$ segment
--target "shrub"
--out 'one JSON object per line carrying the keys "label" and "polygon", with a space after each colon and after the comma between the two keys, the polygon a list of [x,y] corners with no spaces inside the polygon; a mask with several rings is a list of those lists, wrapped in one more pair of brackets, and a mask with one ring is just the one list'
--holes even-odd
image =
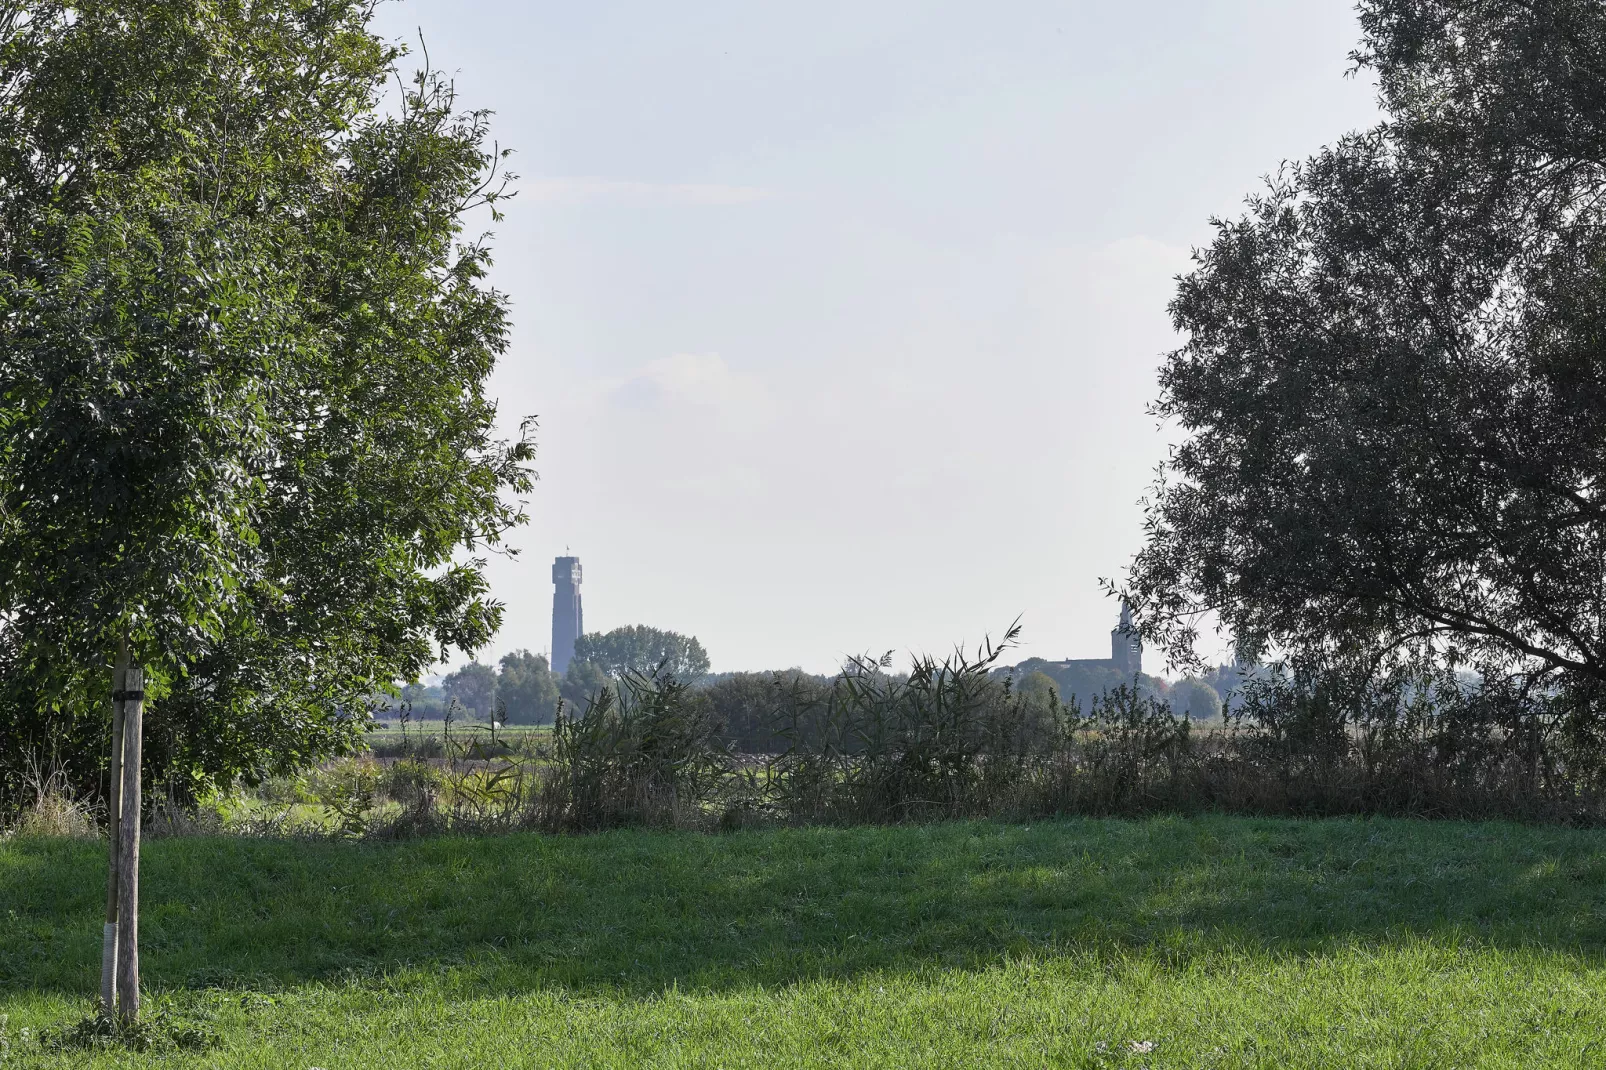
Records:
{"label": "shrub", "polygon": [[733,766],[733,757],[724,744],[707,694],[692,690],[672,676],[652,676],[627,671],[614,687],[596,691],[579,716],[569,716],[560,703],[553,730],[552,774],[543,791],[545,822],[558,828],[595,829],[628,824],[669,824],[683,811],[694,810],[709,800]]}
{"label": "shrub", "polygon": [[1043,742],[1043,728],[1031,702],[991,675],[994,664],[1019,633],[1016,627],[997,646],[987,645],[972,660],[957,652],[943,662],[919,657],[908,677],[889,675],[890,659],[857,658],[822,692],[796,684],[783,692],[785,709],[778,733],[788,744],[773,764],[767,784],[779,809],[798,819],[868,821],[905,820],[991,811],[1017,784],[1025,758]]}
{"label": "shrub", "polygon": [[381,771],[377,763],[367,758],[340,759],[313,771],[308,778],[308,786],[312,796],[334,816],[337,833],[344,836],[359,836],[367,830],[377,802]]}

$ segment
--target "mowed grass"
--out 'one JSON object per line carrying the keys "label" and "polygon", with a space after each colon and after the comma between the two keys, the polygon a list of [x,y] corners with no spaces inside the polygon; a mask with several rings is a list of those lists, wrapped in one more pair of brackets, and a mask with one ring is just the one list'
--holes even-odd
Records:
{"label": "mowed grass", "polygon": [[513,836],[351,844],[203,838],[150,842],[144,865],[143,967],[154,1004],[216,1029],[223,1044],[209,1053],[49,1055],[19,1035],[82,1016],[96,987],[104,858],[96,843],[23,839],[0,844],[0,1014],[8,1014],[13,1061],[25,1066],[408,1067],[862,1066],[867,1067],[1603,1067],[1606,1055],[1606,833],[1509,825],[1372,820],[1308,821],[1206,817],[852,829],[784,829],[712,835],[631,831],[584,837]]}

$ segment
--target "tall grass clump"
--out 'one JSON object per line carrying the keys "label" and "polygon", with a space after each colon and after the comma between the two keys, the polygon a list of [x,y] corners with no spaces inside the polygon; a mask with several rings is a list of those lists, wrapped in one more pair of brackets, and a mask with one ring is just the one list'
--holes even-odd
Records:
{"label": "tall grass clump", "polygon": [[597,695],[577,717],[560,712],[543,778],[537,823],[549,828],[585,830],[634,824],[729,826],[754,821],[850,824],[922,821],[985,815],[1138,811],[1185,803],[1194,751],[1189,720],[1126,686],[1092,700],[1085,715],[1077,704],[1022,694],[996,663],[1019,635],[1013,627],[999,643],[986,642],[972,655],[958,650],[943,660],[917,656],[908,674],[892,672],[891,656],[854,658],[829,682],[794,672],[742,677],[696,689],[668,677],[633,675]]}
{"label": "tall grass clump", "polygon": [[959,651],[940,662],[928,656],[917,657],[908,675],[890,674],[891,658],[854,658],[826,689],[804,688],[795,679],[783,687],[783,719],[776,732],[786,745],[767,767],[764,782],[770,807],[796,820],[878,822],[925,820],[992,812],[1013,804],[1026,769],[1047,752],[1054,709],[1038,709],[992,673],[998,659],[1019,634],[1016,625],[997,646],[987,642],[973,658]]}
{"label": "tall grass clump", "polygon": [[736,764],[708,700],[671,675],[627,673],[618,686],[600,689],[578,715],[569,715],[560,702],[552,731],[551,760],[539,797],[537,822],[551,827],[583,831],[637,824],[666,825],[694,822],[729,789]]}
{"label": "tall grass clump", "polygon": [[44,836],[78,838],[90,838],[100,834],[93,803],[74,793],[71,779],[60,765],[43,761],[36,756],[28,756],[20,765],[19,781],[21,789],[11,805],[9,816],[0,810],[0,834],[20,836]]}
{"label": "tall grass clump", "polygon": [[1216,750],[1200,737],[1190,717],[1175,714],[1165,702],[1132,686],[1122,685],[1089,699],[1085,712],[1075,696],[1062,705],[1056,695],[1040,728],[1046,737],[1034,762],[1021,766],[1014,810],[1024,816],[1064,813],[1105,815],[1198,808],[1206,793],[1206,767]]}

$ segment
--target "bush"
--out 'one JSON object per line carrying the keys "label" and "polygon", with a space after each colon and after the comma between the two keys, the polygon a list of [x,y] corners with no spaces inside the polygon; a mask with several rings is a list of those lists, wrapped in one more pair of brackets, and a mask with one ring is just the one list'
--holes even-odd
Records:
{"label": "bush", "polygon": [[441,793],[444,777],[443,773],[426,762],[417,760],[401,760],[393,763],[384,768],[379,780],[379,789],[388,798],[398,803],[406,810],[419,811],[431,809]]}
{"label": "bush", "polygon": [[707,699],[722,738],[736,752],[753,755],[775,754],[785,750],[788,744],[789,711],[802,707],[816,706],[829,691],[829,681],[794,670],[772,673],[735,673],[699,688]]}
{"label": "bush", "polygon": [[378,800],[381,772],[380,766],[368,757],[338,760],[313,771],[308,778],[308,787],[312,796],[335,817],[337,833],[346,836],[359,836],[367,830]]}
{"label": "bush", "polygon": [[561,704],[554,723],[551,777],[543,793],[545,822],[558,828],[597,829],[629,824],[672,824],[682,815],[708,802],[733,766],[733,757],[724,744],[707,694],[693,691],[672,676],[650,676],[628,671],[615,686],[596,691],[578,716],[568,716]]}

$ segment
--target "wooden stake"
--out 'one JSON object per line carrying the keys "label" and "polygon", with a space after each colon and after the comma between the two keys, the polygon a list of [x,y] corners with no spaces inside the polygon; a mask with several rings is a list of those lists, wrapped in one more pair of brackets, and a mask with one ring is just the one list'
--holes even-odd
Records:
{"label": "wooden stake", "polygon": [[107,797],[108,841],[108,877],[102,955],[101,990],[101,1011],[108,1018],[116,1013],[115,993],[116,981],[118,911],[121,795],[123,791],[122,774],[122,752],[124,745],[124,704],[120,694],[124,689],[129,657],[126,642],[120,643],[113,676],[113,689],[110,762]]}
{"label": "wooden stake", "polygon": [[143,688],[144,675],[142,667],[130,665],[125,674],[122,775],[123,787],[119,830],[117,950],[116,959],[118,1011],[125,1023],[137,1020],[139,1010],[138,910],[141,797]]}

